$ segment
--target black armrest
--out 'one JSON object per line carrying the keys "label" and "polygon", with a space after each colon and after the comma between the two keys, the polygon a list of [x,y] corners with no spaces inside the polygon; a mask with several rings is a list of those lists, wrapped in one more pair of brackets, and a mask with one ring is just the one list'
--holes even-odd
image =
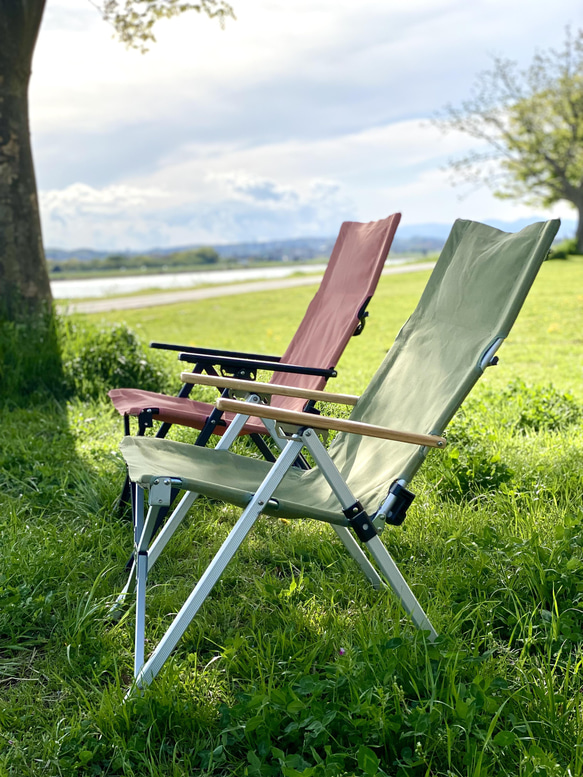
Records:
{"label": "black armrest", "polygon": [[257,359],[270,362],[279,362],[280,356],[256,354],[251,353],[223,350],[202,348],[195,346],[186,346],[155,342],[151,342],[149,347],[154,348],[175,351],[190,354],[201,354],[211,356],[215,355],[228,357],[248,359]]}
{"label": "black armrest", "polygon": [[235,358],[224,356],[210,356],[201,352],[195,353],[179,353],[179,360],[195,364],[199,367],[204,369],[208,366],[219,366],[235,372],[242,370],[248,373],[254,373],[258,370],[267,370],[275,372],[282,372],[318,376],[327,378],[336,377],[337,373],[334,369],[315,368],[289,364],[268,362],[257,359]]}

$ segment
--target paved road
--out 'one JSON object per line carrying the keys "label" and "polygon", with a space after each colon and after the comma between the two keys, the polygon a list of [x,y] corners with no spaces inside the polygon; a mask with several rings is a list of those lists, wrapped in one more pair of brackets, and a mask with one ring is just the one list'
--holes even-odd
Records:
{"label": "paved road", "polygon": [[[179,290],[124,297],[102,299],[56,306],[60,313],[95,313],[133,309],[195,301],[211,298],[235,295],[317,284],[323,275],[309,275],[278,280],[250,282],[228,285],[218,285],[199,289]],[[416,263],[392,266],[384,268],[383,275],[391,275],[428,270],[434,266],[433,262]]]}

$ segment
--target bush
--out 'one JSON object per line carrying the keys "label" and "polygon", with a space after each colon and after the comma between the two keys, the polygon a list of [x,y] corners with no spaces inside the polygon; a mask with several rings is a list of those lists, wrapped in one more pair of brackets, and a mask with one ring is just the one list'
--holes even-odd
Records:
{"label": "bush", "polygon": [[514,471],[501,460],[500,454],[492,450],[491,437],[484,428],[479,403],[469,402],[467,409],[460,410],[447,429],[448,447],[437,457],[432,457],[426,468],[426,475],[429,481],[438,484],[440,498],[458,501],[469,501],[487,493],[499,491],[501,488],[510,487],[514,480]]}
{"label": "bush", "polygon": [[571,394],[561,392],[553,387],[552,384],[547,385],[527,386],[520,378],[507,385],[509,386],[502,393],[502,399],[507,405],[509,410],[513,410],[511,423],[518,431],[562,431],[568,426],[580,421],[583,410]]}
{"label": "bush", "polygon": [[82,399],[98,399],[104,397],[109,389],[122,387],[137,388],[154,391],[163,391],[168,383],[168,375],[159,356],[148,352],[136,334],[124,324],[93,326],[76,319],[65,319],[61,325],[63,350],[63,367],[66,383],[70,392]]}
{"label": "bush", "polygon": [[576,237],[570,239],[566,239],[557,244],[550,252],[548,258],[550,260],[565,260],[571,255],[575,255],[579,254]]}

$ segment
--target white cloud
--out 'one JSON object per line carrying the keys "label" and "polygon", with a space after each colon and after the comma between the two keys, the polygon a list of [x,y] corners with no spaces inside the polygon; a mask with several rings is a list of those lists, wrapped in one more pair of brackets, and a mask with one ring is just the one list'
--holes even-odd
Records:
{"label": "white cloud", "polygon": [[[249,148],[186,145],[171,155],[170,163],[121,185],[94,187],[78,183],[63,189],[41,192],[41,208],[45,238],[49,245],[73,248],[82,244],[114,249],[137,249],[193,243],[220,243],[249,240],[335,234],[342,220],[373,220],[397,211],[403,212],[403,223],[449,222],[460,216],[477,220],[498,219],[509,221],[534,213],[532,208],[497,200],[485,188],[470,192],[465,188],[453,188],[445,164],[449,156],[466,151],[469,141],[461,135],[444,135],[428,122],[408,121],[327,140],[293,141]],[[552,214],[572,218],[572,211],[563,205]]]}
{"label": "white cloud", "polygon": [[172,195],[155,187],[112,186],[99,189],[77,183],[64,189],[41,192],[40,201],[45,241],[48,245],[72,249],[87,245],[101,249],[121,250],[128,249],[140,250],[158,246],[170,246],[191,243],[221,243],[237,241],[334,234],[340,222],[350,215],[351,210],[339,184],[329,181],[307,181],[303,191],[281,186],[274,181],[234,173],[222,176],[209,176],[212,185],[219,181],[223,196],[204,196],[204,181],[196,199]]}
{"label": "white cloud", "polygon": [[552,10],[546,3],[530,3],[526,15],[524,0],[360,0],[259,0],[233,3],[238,17],[222,31],[217,23],[192,13],[159,25],[156,42],[146,56],[122,48],[90,3],[75,0],[49,0],[34,62],[31,90],[31,119],[45,235],[48,244],[72,247],[82,244],[116,248],[334,233],[341,218],[372,219],[401,208],[407,222],[451,220],[463,212],[473,218],[513,218],[526,208],[495,200],[485,189],[462,201],[442,169],[448,158],[473,146],[463,135],[442,135],[425,121],[438,107],[466,96],[476,72],[487,66],[489,51],[528,61],[536,48],[560,44],[566,23],[581,21],[580,0],[555,0]]}
{"label": "white cloud", "polygon": [[95,188],[83,183],[75,183],[62,190],[50,190],[42,192],[40,196],[41,206],[47,213],[56,212],[62,213],[115,215],[120,209],[130,209],[140,207],[153,200],[165,199],[168,195],[160,189],[152,188],[139,188],[126,185],[114,185],[100,189]]}

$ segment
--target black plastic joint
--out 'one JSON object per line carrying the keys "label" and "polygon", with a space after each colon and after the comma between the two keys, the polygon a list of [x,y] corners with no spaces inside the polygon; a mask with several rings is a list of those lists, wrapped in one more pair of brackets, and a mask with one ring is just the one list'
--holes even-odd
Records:
{"label": "black plastic joint", "polygon": [[142,435],[146,428],[152,428],[153,424],[153,420],[152,416],[159,414],[160,411],[159,408],[148,408],[141,411],[138,416],[138,423],[140,432]]}
{"label": "black plastic joint", "polygon": [[386,515],[386,523],[395,526],[399,526],[404,522],[408,508],[416,496],[396,481],[389,487],[389,494],[395,495],[395,500],[391,509]]}
{"label": "black plastic joint", "polygon": [[356,503],[343,511],[351,526],[354,530],[358,538],[363,542],[367,542],[377,535],[376,529],[373,525],[372,521],[364,509],[360,502]]}

